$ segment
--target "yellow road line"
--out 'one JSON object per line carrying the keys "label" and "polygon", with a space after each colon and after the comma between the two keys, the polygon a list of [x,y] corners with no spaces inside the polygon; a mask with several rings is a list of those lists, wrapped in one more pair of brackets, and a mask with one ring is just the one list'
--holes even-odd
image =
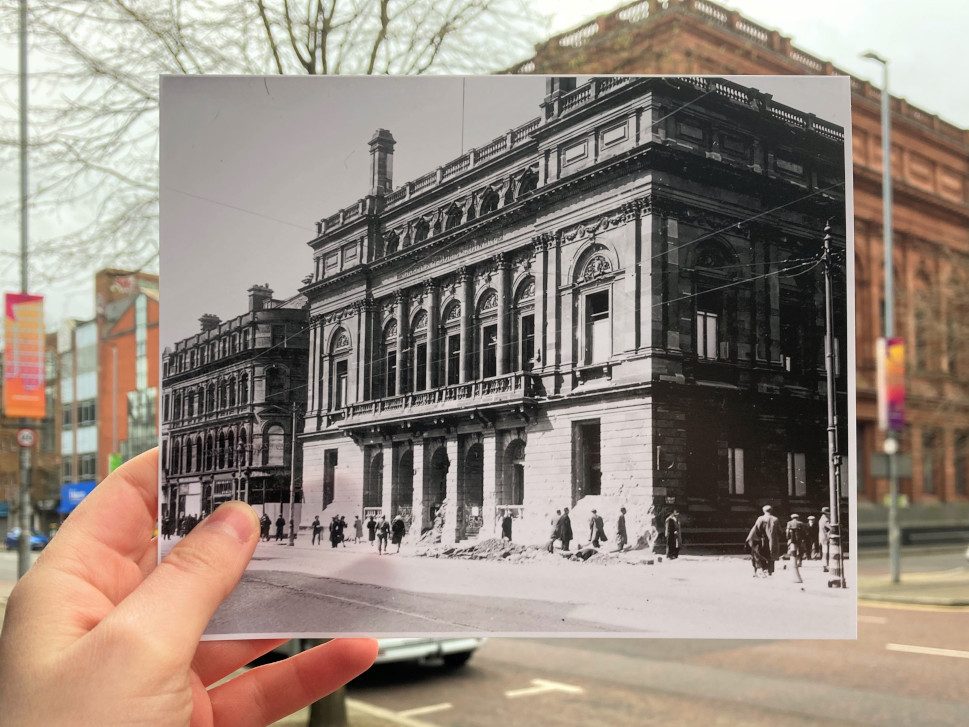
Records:
{"label": "yellow road line", "polygon": [[942,656],[956,658],[969,659],[969,651],[910,645],[887,643],[885,649],[892,651],[919,654],[925,655]]}
{"label": "yellow road line", "polygon": [[419,707],[401,711],[396,714],[400,717],[410,717],[439,712],[448,710],[453,708],[452,703],[440,703],[438,704],[430,705],[423,707]]}

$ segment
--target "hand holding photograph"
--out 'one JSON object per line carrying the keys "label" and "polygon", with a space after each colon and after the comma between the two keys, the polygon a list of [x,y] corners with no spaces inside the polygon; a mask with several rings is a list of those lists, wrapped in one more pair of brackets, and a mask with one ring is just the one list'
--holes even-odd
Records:
{"label": "hand holding photograph", "polygon": [[398,78],[163,77],[161,114],[162,421],[159,557],[225,500],[244,500],[261,518],[261,541],[243,579],[209,625],[208,637],[545,635],[734,638],[855,638],[855,560],[854,333],[848,78],[838,77],[402,77]]}

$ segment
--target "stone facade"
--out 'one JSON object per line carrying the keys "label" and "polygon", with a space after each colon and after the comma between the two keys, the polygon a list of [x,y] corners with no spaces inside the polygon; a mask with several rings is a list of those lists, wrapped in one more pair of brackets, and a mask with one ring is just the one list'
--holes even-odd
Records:
{"label": "stone facade", "polygon": [[[293,459],[293,422],[297,432],[302,428],[308,348],[306,300],[299,296],[284,301],[274,300],[268,286],[256,285],[249,290],[249,311],[225,322],[210,313],[200,317],[201,332],[167,347],[162,354],[163,380],[162,421],[162,517],[177,518],[183,515],[206,516],[223,501],[240,498],[275,519],[281,512],[288,517],[290,501],[301,502],[301,451],[297,448]],[[291,487],[296,491],[291,501]]]}
{"label": "stone facade", "polygon": [[[603,77],[576,87],[574,79],[549,78],[539,117],[413,181],[395,188],[392,178],[393,135],[382,129],[373,135],[370,194],[318,223],[313,249],[314,272],[300,291],[309,300],[310,320],[306,418],[303,433],[304,527],[315,515],[402,514],[414,539],[443,513],[443,539],[453,541],[496,534],[502,513],[513,514],[515,539],[545,541],[557,509],[573,508],[573,527],[581,540],[592,509],[598,509],[612,527],[620,507],[626,507],[631,541],[655,542],[657,525],[674,504],[688,516],[695,541],[734,542],[763,502],[816,509],[828,499],[819,253],[825,219],[834,218],[836,245],[844,253],[843,130],[777,103],[762,93],[720,80]],[[838,340],[846,341],[844,282],[837,291]]]}
{"label": "stone facade", "polygon": [[[901,490],[909,501],[930,506],[942,503],[969,505],[969,333],[965,312],[969,287],[969,132],[915,106],[903,98],[891,98],[892,120],[896,333],[908,342],[909,427],[901,448],[913,457],[913,476],[901,479]],[[509,70],[516,73],[789,74],[850,74],[792,44],[790,39],[709,0],[646,0],[629,4],[539,44],[534,57]],[[858,492],[861,499],[880,504],[888,491],[888,479],[871,476],[870,455],[880,449],[882,438],[877,429],[874,342],[883,329],[883,248],[882,239],[880,91],[866,82],[852,77],[852,134],[854,177],[857,385]]]}

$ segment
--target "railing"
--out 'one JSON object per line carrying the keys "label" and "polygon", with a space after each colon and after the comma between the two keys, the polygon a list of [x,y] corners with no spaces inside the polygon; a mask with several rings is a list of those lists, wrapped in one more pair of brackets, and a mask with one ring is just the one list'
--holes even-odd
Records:
{"label": "railing", "polygon": [[531,392],[531,375],[524,372],[515,372],[510,374],[427,390],[351,404],[346,409],[345,422],[350,425],[374,419],[393,418],[401,416],[415,416],[424,413],[437,413],[444,407],[471,405],[479,406],[491,403],[499,403],[529,396]]}
{"label": "railing", "polygon": [[512,140],[513,144],[517,144],[525,139],[541,125],[541,118],[537,117],[514,130],[512,134]]}
{"label": "railing", "polygon": [[445,179],[452,177],[464,170],[470,168],[470,155],[466,155],[445,164],[442,169],[442,177]]}
{"label": "railing", "polygon": [[382,514],[382,507],[363,507],[363,518],[365,522],[372,516],[378,521]]}
{"label": "railing", "polygon": [[407,190],[406,191],[406,187],[401,187],[387,195],[385,202],[389,206],[395,204],[405,199]]}

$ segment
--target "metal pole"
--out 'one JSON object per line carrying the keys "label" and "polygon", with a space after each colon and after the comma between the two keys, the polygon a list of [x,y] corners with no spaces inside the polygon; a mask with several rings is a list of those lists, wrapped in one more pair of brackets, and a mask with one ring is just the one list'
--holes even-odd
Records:
{"label": "metal pole", "polygon": [[[27,74],[28,69],[27,38],[27,0],[19,0],[19,126],[20,192],[20,284],[22,294],[28,292],[28,153],[28,132],[27,119],[28,97]],[[30,485],[31,481],[31,447],[21,447],[20,459],[19,522],[21,531],[18,546],[18,577],[22,577],[30,567],[31,561],[30,539],[32,534]]]}
{"label": "metal pole", "polygon": [[118,355],[117,346],[113,344],[112,349],[112,456],[118,452],[118,420],[117,412],[118,404],[117,400],[118,388]]}
{"label": "metal pole", "polygon": [[[886,341],[894,336],[894,283],[893,260],[893,207],[891,157],[891,116],[888,61],[871,51],[863,56],[882,65],[881,111],[882,141],[882,183],[884,262],[884,325],[883,330]],[[886,435],[884,451],[887,456],[889,487],[888,537],[890,564],[890,578],[892,583],[900,583],[901,565],[900,551],[901,537],[898,519],[898,469],[896,460],[899,444],[896,432],[889,431]]]}
{"label": "metal pole", "polygon": [[838,442],[834,350],[834,317],[832,291],[832,279],[833,265],[831,245],[832,241],[830,221],[824,228],[823,251],[826,319],[825,336],[825,363],[827,394],[827,424],[829,459],[829,503],[831,514],[829,544],[831,559],[829,587],[846,587],[842,555],[840,531],[840,497],[841,461]]}
{"label": "metal pole", "polygon": [[296,422],[297,404],[293,401],[292,408],[291,437],[290,485],[290,494],[289,498],[290,510],[290,522],[289,545],[294,547],[295,539],[295,517],[294,513],[295,505],[295,462],[296,440]]}

